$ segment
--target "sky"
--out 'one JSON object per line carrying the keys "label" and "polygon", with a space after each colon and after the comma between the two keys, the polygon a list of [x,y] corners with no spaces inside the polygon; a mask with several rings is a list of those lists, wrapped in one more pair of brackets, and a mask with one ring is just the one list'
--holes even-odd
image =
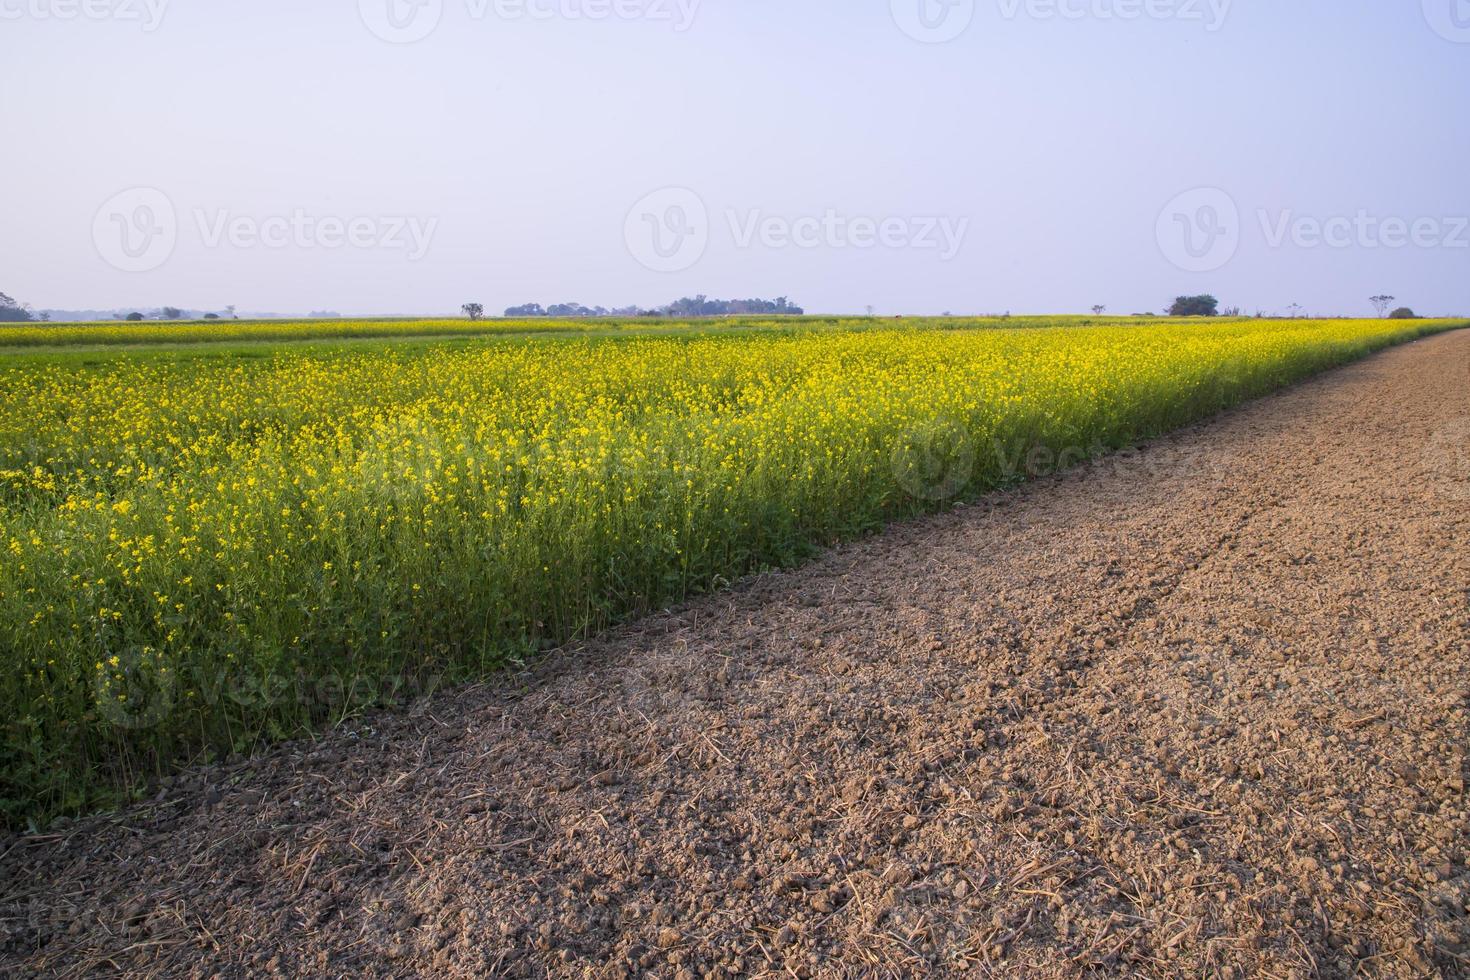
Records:
{"label": "sky", "polygon": [[1424,315],[1470,314],[1470,0],[488,0],[0,0],[0,160],[0,290],[41,310],[141,307],[441,315],[478,301],[492,312],[524,302],[652,306],[697,293],[723,298],[787,296],[812,312],[945,313],[1159,312],[1173,296],[1208,292],[1244,312],[1370,315],[1368,297],[1385,292]]}

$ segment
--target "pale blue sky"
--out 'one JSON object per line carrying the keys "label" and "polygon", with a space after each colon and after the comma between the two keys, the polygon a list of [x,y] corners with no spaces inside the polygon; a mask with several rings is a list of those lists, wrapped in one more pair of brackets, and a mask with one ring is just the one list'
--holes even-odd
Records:
{"label": "pale blue sky", "polygon": [[[1212,291],[1228,304],[1278,313],[1295,301],[1312,313],[1368,314],[1367,295],[1386,290],[1425,314],[1470,313],[1470,181],[1463,176],[1470,156],[1470,0],[1234,0],[1149,0],[1157,16],[1117,17],[1146,0],[979,0],[965,31],[944,44],[913,39],[900,27],[920,0],[616,0],[639,17],[568,17],[595,0],[528,0],[545,18],[475,0],[442,0],[436,28],[415,43],[388,43],[367,26],[390,0],[0,0],[0,124],[9,137],[3,172],[0,289],[41,309],[134,306],[440,314],[477,299],[495,312],[512,303],[658,304],[684,294],[790,296],[815,312],[1075,312],[1099,303],[1118,313],[1158,309],[1177,293]],[[634,204],[664,187],[692,190],[707,211],[703,246],[665,273],[641,263]],[[1240,213],[1230,250],[1207,257],[1208,272],[1181,269],[1160,217],[1172,200],[1195,187],[1222,190]],[[175,241],[142,272],[117,267],[107,203],[134,187],[160,191],[174,210]],[[253,240],[296,214],[315,223],[367,219],[356,246],[319,231],[291,231],[279,247]],[[1317,243],[1299,221],[1362,216],[1342,248]],[[831,213],[841,229],[801,248],[779,234]],[[1420,227],[1419,242],[1388,248],[1373,229],[1385,218]],[[897,220],[907,234],[876,246],[845,228]],[[954,250],[920,247],[930,218],[961,235]],[[774,222],[775,237],[739,233],[754,221]],[[95,16],[59,16],[88,2]]]}

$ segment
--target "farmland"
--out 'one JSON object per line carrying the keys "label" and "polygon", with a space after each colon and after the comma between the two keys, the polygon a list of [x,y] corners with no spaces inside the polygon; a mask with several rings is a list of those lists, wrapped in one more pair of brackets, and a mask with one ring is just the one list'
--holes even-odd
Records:
{"label": "farmland", "polygon": [[0,661],[0,797],[12,822],[124,800],[181,759],[246,752],[266,741],[300,735],[428,688],[483,676],[626,618],[719,588],[746,573],[797,563],[818,549],[882,525],[1151,437],[1394,343],[1463,325],[1447,321],[1279,321],[1066,323],[770,321],[733,324],[421,324],[368,322],[359,330],[336,324],[162,328],[155,325],[6,329],[0,340],[0,460]]}
{"label": "farmland", "polygon": [[[753,316],[732,316],[693,323],[662,318],[572,319],[537,318],[476,320],[456,319],[222,320],[66,323],[0,326],[0,348],[49,349],[239,343],[318,343],[329,341],[576,335],[688,334],[699,331],[764,330],[792,328],[804,331],[876,329],[892,325],[879,319],[847,317],[804,317],[799,319]],[[949,329],[959,323],[1017,328],[1129,322],[1118,318],[1048,317],[1007,317],[964,321],[936,318],[913,318],[904,322],[909,329]]]}

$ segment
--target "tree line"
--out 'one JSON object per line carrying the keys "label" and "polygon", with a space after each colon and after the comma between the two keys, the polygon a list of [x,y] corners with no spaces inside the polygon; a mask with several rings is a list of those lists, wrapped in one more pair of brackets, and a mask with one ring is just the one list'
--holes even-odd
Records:
{"label": "tree line", "polygon": [[30,322],[38,320],[43,321],[50,319],[46,313],[34,314],[29,304],[20,304],[7,294],[0,292],[0,322]]}
{"label": "tree line", "polygon": [[[1242,315],[1238,306],[1220,311],[1218,299],[1214,295],[1203,294],[1195,296],[1178,296],[1169,307],[1167,315],[1171,317],[1213,317],[1217,316],[1236,317]],[[1396,297],[1384,293],[1369,298],[1379,318],[1398,319],[1418,319],[1410,307],[1399,307],[1388,312]],[[1294,303],[1288,307],[1288,318],[1295,319],[1304,317],[1306,312],[1300,304]],[[1105,311],[1106,307],[1094,307],[1092,312],[1100,314]],[[1261,318],[1265,315],[1258,312],[1255,317]]]}
{"label": "tree line", "polygon": [[[119,321],[137,322],[150,319],[169,321],[192,319],[214,320],[225,319],[238,319],[233,305],[224,308],[223,314],[210,312],[198,314],[177,307],[165,306],[147,313],[136,310],[126,313],[118,312],[112,313],[112,318]],[[0,323],[50,322],[52,317],[49,311],[34,311],[30,304],[18,302],[7,294],[0,292]]]}
{"label": "tree line", "polygon": [[[674,317],[678,318],[739,315],[777,315],[798,316],[804,314],[804,309],[792,303],[784,296],[771,300],[757,298],[727,300],[711,299],[702,294],[692,297],[684,297],[661,307],[650,308],[630,307],[610,309],[600,306],[588,307],[576,302],[555,304],[544,307],[536,302],[507,308],[503,314],[508,318],[653,317]],[[461,307],[463,313],[474,320],[484,315],[483,304],[469,303]]]}

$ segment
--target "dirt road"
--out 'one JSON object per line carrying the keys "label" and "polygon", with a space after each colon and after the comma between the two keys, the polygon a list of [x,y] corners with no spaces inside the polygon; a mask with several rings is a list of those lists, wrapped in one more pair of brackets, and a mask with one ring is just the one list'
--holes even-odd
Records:
{"label": "dirt road", "polygon": [[650,618],[552,662],[508,696],[507,685],[437,697],[418,716],[397,716],[228,771],[211,771],[148,809],[32,839],[0,840],[0,973],[118,971],[155,974],[829,976],[943,974],[1072,976],[1087,969],[1165,976],[1470,975],[1470,820],[1465,792],[1470,697],[1470,330],[1390,351],[1146,448],[845,547],[794,573],[764,576],[682,610]]}

